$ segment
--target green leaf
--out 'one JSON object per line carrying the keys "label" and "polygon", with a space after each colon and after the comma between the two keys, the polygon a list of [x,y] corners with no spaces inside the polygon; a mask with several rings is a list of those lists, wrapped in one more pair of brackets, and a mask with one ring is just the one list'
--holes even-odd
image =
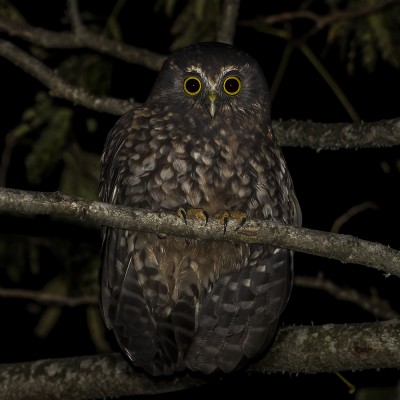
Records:
{"label": "green leaf", "polygon": [[55,107],[51,118],[40,134],[39,138],[34,144],[30,153],[25,160],[27,171],[27,177],[30,183],[34,184],[38,184],[48,177],[61,158],[67,141],[71,126],[72,110],[64,107]]}
{"label": "green leaf", "polygon": [[93,200],[98,200],[98,181],[100,165],[100,157],[96,154],[87,152],[81,149],[76,144],[72,144],[64,153],[62,158],[65,166],[61,176],[59,188],[63,193]]}
{"label": "green leaf", "polygon": [[171,50],[175,50],[195,42],[207,41],[211,41],[215,40],[217,28],[221,12],[222,0],[211,0],[207,1],[199,0],[192,0],[187,3],[186,6],[178,16],[171,28],[171,34],[176,37],[171,46]]}

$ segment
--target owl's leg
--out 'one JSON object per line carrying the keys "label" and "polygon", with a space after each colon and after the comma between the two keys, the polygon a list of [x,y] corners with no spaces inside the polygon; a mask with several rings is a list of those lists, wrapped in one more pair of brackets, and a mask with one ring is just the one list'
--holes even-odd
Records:
{"label": "owl's leg", "polygon": [[247,214],[241,211],[230,211],[222,210],[218,212],[213,216],[213,217],[219,220],[219,221],[224,227],[224,233],[226,233],[228,222],[228,221],[233,219],[237,222],[237,226],[234,230],[238,230],[243,227],[247,219]]}

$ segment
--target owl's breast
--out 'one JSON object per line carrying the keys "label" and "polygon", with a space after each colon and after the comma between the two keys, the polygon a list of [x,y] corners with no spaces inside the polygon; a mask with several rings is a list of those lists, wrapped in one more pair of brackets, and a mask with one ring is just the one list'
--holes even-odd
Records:
{"label": "owl's breast", "polygon": [[134,127],[135,133],[127,138],[121,151],[128,160],[123,172],[124,201],[127,205],[155,210],[162,209],[176,211],[179,207],[194,208],[202,208],[211,215],[221,210],[240,210],[255,218],[270,217],[283,220],[276,205],[290,201],[285,194],[287,190],[286,168],[278,147],[265,132],[268,128],[249,126],[245,130],[241,124],[233,125],[228,121],[200,125],[197,120],[188,117],[184,124],[175,120],[171,114],[166,113],[162,120],[153,116],[146,120],[148,134],[143,134],[144,124]]}
{"label": "owl's breast", "polygon": [[171,151],[167,157],[167,161],[164,166],[165,171],[171,167],[175,173],[174,179],[178,182],[177,191],[183,194],[187,207],[202,208],[210,214],[226,209],[239,209],[247,212],[249,198],[254,195],[259,177],[251,168],[252,157],[249,146],[241,146],[236,134],[221,128],[216,133],[205,130],[204,135],[200,136],[186,133],[171,141]]}

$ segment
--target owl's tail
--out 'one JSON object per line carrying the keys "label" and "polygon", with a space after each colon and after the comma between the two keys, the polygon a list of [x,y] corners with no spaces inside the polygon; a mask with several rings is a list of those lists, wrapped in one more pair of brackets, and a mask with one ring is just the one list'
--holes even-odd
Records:
{"label": "owl's tail", "polygon": [[208,374],[218,371],[230,372],[240,367],[250,359],[261,354],[272,344],[278,328],[279,318],[290,294],[292,275],[291,253],[283,249],[276,249],[273,254],[242,270],[225,275],[219,278],[214,287],[205,300],[198,316],[198,327],[185,356],[185,363],[192,370]]}

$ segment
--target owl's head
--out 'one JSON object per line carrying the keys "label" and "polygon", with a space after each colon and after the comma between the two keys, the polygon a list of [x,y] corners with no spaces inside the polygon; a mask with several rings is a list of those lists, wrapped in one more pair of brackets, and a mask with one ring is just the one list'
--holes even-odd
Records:
{"label": "owl's head", "polygon": [[240,119],[244,114],[270,122],[270,107],[268,87],[263,73],[258,63],[252,57],[230,45],[219,43],[198,43],[184,48],[174,53],[165,61],[147,102],[161,104],[168,104],[172,107],[178,107],[182,113],[201,113],[211,119],[238,115]]}

